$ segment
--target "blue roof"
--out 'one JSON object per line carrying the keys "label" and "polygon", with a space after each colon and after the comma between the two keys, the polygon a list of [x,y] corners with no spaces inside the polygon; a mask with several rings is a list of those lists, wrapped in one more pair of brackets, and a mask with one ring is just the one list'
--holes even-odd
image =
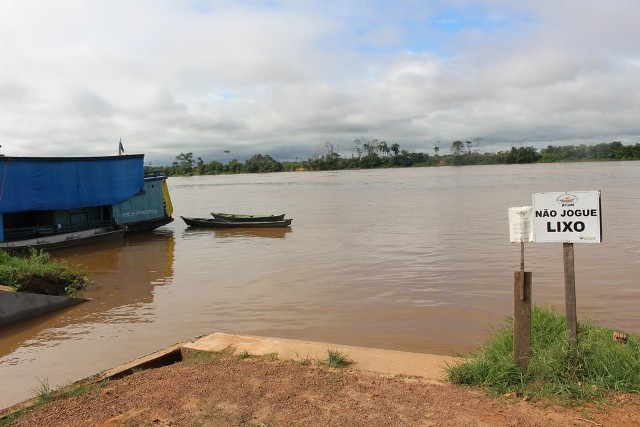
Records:
{"label": "blue roof", "polygon": [[144,154],[101,157],[68,157],[50,158],[28,157],[0,157],[0,213],[6,213],[36,210],[47,210],[70,209],[92,206],[109,205],[122,202],[140,191],[144,184]]}

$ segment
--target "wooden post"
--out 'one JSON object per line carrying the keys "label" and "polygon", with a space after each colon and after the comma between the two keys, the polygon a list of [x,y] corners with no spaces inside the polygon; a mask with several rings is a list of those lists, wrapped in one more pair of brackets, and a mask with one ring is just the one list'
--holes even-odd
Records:
{"label": "wooden post", "polygon": [[566,315],[568,338],[569,345],[571,349],[576,350],[578,345],[577,332],[577,320],[576,303],[575,280],[574,253],[573,243],[563,243],[564,274],[565,290],[565,299]]}
{"label": "wooden post", "polygon": [[514,350],[513,355],[515,364],[525,370],[528,368],[531,350],[531,317],[532,283],[532,272],[516,271],[514,274],[514,334],[513,339],[514,345]]}
{"label": "wooden post", "polygon": [[524,271],[524,241],[521,241],[520,244],[521,248],[520,255],[521,253],[520,272],[522,276],[521,279],[519,292],[520,300],[523,301],[525,300],[525,292]]}

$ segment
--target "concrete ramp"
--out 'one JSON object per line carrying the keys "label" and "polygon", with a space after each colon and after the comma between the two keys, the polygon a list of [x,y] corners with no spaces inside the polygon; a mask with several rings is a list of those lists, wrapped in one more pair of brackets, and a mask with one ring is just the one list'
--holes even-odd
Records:
{"label": "concrete ramp", "polygon": [[80,298],[74,298],[62,296],[54,296],[16,292],[9,288],[4,286],[0,286],[0,326],[43,314],[88,301],[88,299]]}
{"label": "concrete ramp", "polygon": [[320,361],[327,359],[329,349],[340,352],[355,363],[349,368],[365,371],[375,372],[390,375],[398,375],[417,376],[426,379],[440,382],[446,379],[446,367],[455,364],[461,360],[455,357],[369,348],[287,339],[233,335],[222,333],[214,333],[182,346],[183,353],[202,351],[222,351],[229,347],[233,348],[236,354],[246,352],[251,355],[263,355],[276,354],[279,360],[301,360]]}

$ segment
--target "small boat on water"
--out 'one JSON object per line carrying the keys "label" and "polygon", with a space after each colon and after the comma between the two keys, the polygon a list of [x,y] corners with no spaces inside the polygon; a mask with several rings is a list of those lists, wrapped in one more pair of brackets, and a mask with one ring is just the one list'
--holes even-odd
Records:
{"label": "small boat on water", "polygon": [[235,221],[221,220],[214,218],[197,218],[180,216],[188,226],[193,227],[222,228],[265,228],[270,227],[274,228],[279,227],[289,227],[293,219],[288,219],[265,221]]}
{"label": "small boat on water", "polygon": [[264,222],[283,221],[285,214],[269,215],[245,215],[241,214],[221,213],[216,213],[212,212],[211,214],[215,219],[224,221],[241,222]]}

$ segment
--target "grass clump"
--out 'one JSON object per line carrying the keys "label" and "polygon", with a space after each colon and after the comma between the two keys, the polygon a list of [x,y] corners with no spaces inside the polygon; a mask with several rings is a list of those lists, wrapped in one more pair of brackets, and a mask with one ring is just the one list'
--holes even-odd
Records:
{"label": "grass clump", "polygon": [[300,358],[296,352],[297,361],[300,365],[305,366],[309,366],[311,365],[313,361],[312,361],[311,357],[307,356],[303,358]]}
{"label": "grass clump", "polygon": [[32,391],[37,401],[41,403],[45,402],[51,399],[52,395],[52,390],[48,381],[48,377],[38,381],[40,382],[40,386]]}
{"label": "grass clump", "polygon": [[354,362],[345,355],[336,349],[332,349],[328,348],[327,351],[327,358],[324,362],[327,366],[337,368],[341,368],[349,366],[354,363]]}
{"label": "grass clump", "polygon": [[497,327],[487,343],[461,363],[448,368],[448,378],[452,383],[484,387],[498,394],[511,393],[538,398],[560,397],[567,403],[594,400],[611,391],[638,393],[640,389],[640,337],[629,334],[625,344],[613,341],[613,330],[599,327],[585,320],[578,325],[578,347],[575,351],[569,347],[566,332],[566,319],[552,310],[534,307],[532,311],[531,356],[528,370],[523,371],[513,362],[513,322],[509,317],[502,326]]}
{"label": "grass clump", "polygon": [[272,352],[274,353],[269,353],[264,355],[265,359],[271,362],[277,361],[279,358],[279,356],[277,352]]}
{"label": "grass clump", "polygon": [[31,248],[28,255],[24,257],[10,255],[6,251],[0,250],[0,283],[13,288],[20,292],[30,292],[51,295],[75,295],[79,290],[83,289],[91,283],[88,273],[79,267],[59,262],[52,262],[48,253],[43,251],[39,251]]}

